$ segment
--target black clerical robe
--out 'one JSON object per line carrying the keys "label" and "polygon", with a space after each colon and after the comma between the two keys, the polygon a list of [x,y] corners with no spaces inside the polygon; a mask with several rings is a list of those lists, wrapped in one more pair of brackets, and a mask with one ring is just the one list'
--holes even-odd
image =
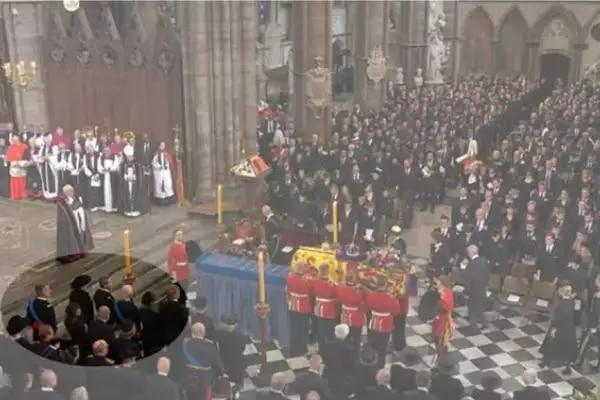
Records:
{"label": "black clerical robe", "polygon": [[120,184],[118,209],[120,213],[130,217],[136,217],[147,213],[150,209],[150,199],[148,189],[147,177],[144,173],[143,166],[132,161],[125,161],[121,166],[121,171],[119,176]]}
{"label": "black clerical robe", "polygon": [[59,261],[66,262],[81,258],[90,250],[94,248],[93,238],[90,229],[90,222],[88,216],[83,207],[82,201],[78,198],[68,199],[60,196],[57,200],[56,242],[56,256]]}

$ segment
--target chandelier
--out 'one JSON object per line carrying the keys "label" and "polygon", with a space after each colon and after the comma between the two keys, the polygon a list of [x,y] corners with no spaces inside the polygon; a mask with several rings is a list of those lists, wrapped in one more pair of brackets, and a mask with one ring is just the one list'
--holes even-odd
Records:
{"label": "chandelier", "polygon": [[75,12],[79,9],[80,5],[80,1],[78,0],[63,0],[63,7],[69,12]]}
{"label": "chandelier", "polygon": [[36,77],[38,70],[36,62],[29,63],[29,71],[24,61],[21,61],[13,67],[12,63],[4,63],[2,66],[7,83],[15,90],[24,90],[31,86]]}

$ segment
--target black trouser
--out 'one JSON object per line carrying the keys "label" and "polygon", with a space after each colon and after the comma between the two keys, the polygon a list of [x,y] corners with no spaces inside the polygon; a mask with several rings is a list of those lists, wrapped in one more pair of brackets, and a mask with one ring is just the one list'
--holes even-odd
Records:
{"label": "black trouser", "polygon": [[429,188],[422,192],[422,200],[421,198],[422,204],[421,211],[425,211],[428,207],[432,213],[433,213],[438,202],[438,198],[439,194],[434,190],[430,188]]}
{"label": "black trouser", "polygon": [[394,317],[394,323],[395,327],[392,336],[392,343],[394,351],[402,351],[406,346],[406,315],[400,314]]}
{"label": "black trouser", "polygon": [[387,348],[389,343],[390,337],[390,333],[374,332],[376,331],[368,330],[368,342],[371,347],[377,352],[378,356],[378,360],[377,364],[378,368],[382,368],[385,364],[386,360]]}
{"label": "black trouser", "polygon": [[311,314],[306,314],[290,311],[290,356],[293,357],[303,356],[308,352],[307,343],[308,345],[309,323]]}
{"label": "black trouser", "polygon": [[336,324],[336,319],[331,319],[320,318],[316,317],[317,327],[317,340],[320,352],[325,348],[325,345],[333,340],[334,335],[334,331]]}
{"label": "black trouser", "polygon": [[[600,332],[597,330],[590,330],[585,336],[580,346],[579,353],[576,363],[577,367],[581,367],[586,359],[589,359],[590,364],[595,361],[595,367],[600,366]],[[598,350],[595,352],[589,352],[595,345]],[[593,355],[593,358],[588,357],[589,355]]]}
{"label": "black trouser", "polygon": [[350,327],[350,331],[347,339],[349,343],[353,346],[356,351],[359,351],[360,349],[362,334],[362,327]]}

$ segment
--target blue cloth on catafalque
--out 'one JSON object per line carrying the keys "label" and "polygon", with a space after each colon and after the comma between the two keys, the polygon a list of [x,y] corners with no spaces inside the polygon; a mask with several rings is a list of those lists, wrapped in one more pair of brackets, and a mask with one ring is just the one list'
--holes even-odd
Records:
{"label": "blue cloth on catafalque", "polygon": [[[203,296],[207,299],[209,313],[215,321],[220,321],[220,317],[225,314],[229,315],[234,314],[238,316],[238,324],[241,331],[256,339],[260,338],[258,320],[254,307],[258,300],[258,266],[255,260],[214,253],[205,253],[195,261],[197,281],[197,297]],[[272,340],[277,340],[281,346],[286,346],[289,341],[289,321],[285,289],[286,278],[289,271],[289,266],[274,264],[265,264],[266,297],[271,309],[267,322],[268,337]]]}

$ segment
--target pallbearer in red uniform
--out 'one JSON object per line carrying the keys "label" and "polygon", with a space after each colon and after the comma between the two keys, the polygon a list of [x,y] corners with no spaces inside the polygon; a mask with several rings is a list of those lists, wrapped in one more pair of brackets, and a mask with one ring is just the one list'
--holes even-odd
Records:
{"label": "pallbearer in red uniform", "polygon": [[286,292],[288,307],[290,318],[290,353],[291,357],[296,357],[305,355],[308,351],[307,345],[308,343],[310,317],[312,313],[311,302],[311,298],[312,288],[310,283],[304,280],[304,264],[298,263],[288,275],[286,282]]}
{"label": "pallbearer in red uniform", "polygon": [[435,343],[438,360],[447,352],[448,345],[454,332],[455,326],[452,317],[452,313],[454,309],[454,296],[450,286],[450,279],[446,276],[441,276],[435,280],[436,289],[440,295],[439,306],[439,314],[433,322],[432,331]]}
{"label": "pallbearer in red uniform", "polygon": [[168,272],[181,286],[186,292],[188,288],[190,275],[189,266],[189,262],[184,240],[184,234],[181,229],[177,229],[174,234],[174,240],[168,251]]}
{"label": "pallbearer in red uniform", "polygon": [[345,284],[341,284],[335,287],[335,292],[338,303],[341,304],[341,323],[347,324],[350,328],[349,340],[357,351],[360,349],[362,331],[365,321],[365,298],[363,293],[356,285],[356,274],[353,272],[347,272]]}
{"label": "pallbearer in red uniform", "polygon": [[379,277],[377,281],[377,291],[369,293],[366,297],[365,301],[367,309],[371,311],[371,317],[368,327],[368,342],[378,354],[378,366],[384,367],[386,353],[390,338],[391,333],[394,329],[394,317],[401,312],[401,308],[397,298],[392,295],[387,293],[387,279],[384,277]]}
{"label": "pallbearer in red uniform", "polygon": [[11,144],[7,149],[5,157],[6,160],[9,164],[10,186],[10,198],[15,200],[28,198],[27,187],[27,167],[28,161],[24,159],[25,151],[27,150],[27,146],[23,143],[22,143],[19,135],[13,135]]}
{"label": "pallbearer in red uniform", "polygon": [[319,267],[319,279],[313,282],[312,288],[315,299],[314,310],[314,314],[316,318],[317,328],[317,339],[321,351],[328,342],[334,339],[334,329],[337,322],[337,302],[335,290],[335,286],[329,282],[329,267],[326,263]]}

